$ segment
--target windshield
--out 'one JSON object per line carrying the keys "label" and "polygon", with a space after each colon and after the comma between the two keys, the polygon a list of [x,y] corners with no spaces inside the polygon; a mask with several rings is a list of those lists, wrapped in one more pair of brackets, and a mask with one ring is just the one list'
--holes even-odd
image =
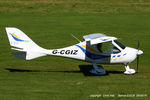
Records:
{"label": "windshield", "polygon": [[119,41],[118,40],[114,40],[115,43],[123,49],[127,48],[126,47],[126,46]]}

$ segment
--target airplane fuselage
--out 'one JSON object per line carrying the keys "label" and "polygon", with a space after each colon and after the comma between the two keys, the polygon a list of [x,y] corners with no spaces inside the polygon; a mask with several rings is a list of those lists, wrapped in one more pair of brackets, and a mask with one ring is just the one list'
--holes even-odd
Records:
{"label": "airplane fuselage", "polygon": [[85,61],[92,63],[103,64],[109,64],[113,63],[111,64],[124,63],[122,64],[133,62],[131,61],[135,60],[136,56],[134,53],[135,53],[136,49],[128,47],[127,47],[124,49],[120,51],[122,52],[114,54],[109,54],[101,53],[97,50],[96,49],[89,46],[86,41],[79,43],[72,46],[71,46],[64,48],[58,49],[48,50],[48,54],[51,55],[55,56],[59,56],[71,58]]}

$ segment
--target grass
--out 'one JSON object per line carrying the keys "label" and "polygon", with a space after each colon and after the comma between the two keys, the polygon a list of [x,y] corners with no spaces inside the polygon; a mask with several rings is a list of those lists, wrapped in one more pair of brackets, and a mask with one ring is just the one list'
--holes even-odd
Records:
{"label": "grass", "polygon": [[[1,78],[0,80],[4,81],[0,83],[1,87],[1,99],[13,100],[14,99],[18,100],[21,99],[27,99],[31,100],[36,99],[42,100],[41,99],[49,100],[47,99],[52,99],[56,100],[61,98],[62,99],[96,99],[94,98],[90,98],[91,93],[92,94],[115,94],[116,96],[119,94],[133,94],[137,93],[142,94],[147,94],[148,92],[149,91],[144,88],[149,88],[149,86],[144,84],[150,82],[146,79],[150,77],[141,77],[143,80],[147,80],[148,81],[143,81],[141,82],[140,75],[136,76],[140,78],[134,78],[136,77],[134,75],[130,76],[120,75],[113,75],[101,77],[85,77],[80,73],[76,73],[46,72],[16,72],[12,73],[8,72],[2,73],[1,74]],[[124,98],[118,98],[118,97],[115,99],[122,99]],[[130,98],[128,99],[133,99],[134,98]],[[105,98],[103,99],[107,99],[109,98]],[[112,99],[114,98],[110,98],[108,99]],[[147,97],[143,98],[146,99],[146,98]],[[128,98],[126,98],[123,99],[127,99]],[[141,87],[138,86],[140,85]]]}
{"label": "grass", "polygon": [[[149,89],[150,81],[150,76],[149,47],[150,39],[149,41],[150,11],[149,0],[107,0],[103,1],[95,0],[82,0],[78,1],[74,0],[31,0],[29,1],[25,0],[19,1],[21,0],[10,1],[12,0],[0,0],[0,41],[1,39],[0,46],[0,99],[5,100],[40,100],[42,99],[47,100],[51,99],[56,100],[60,99],[64,100],[69,99],[67,100],[86,99],[92,100],[95,99],[113,99],[117,100],[132,99],[141,99],[148,100],[150,93]],[[9,42],[8,41],[5,30],[5,27],[16,27],[20,29],[26,33],[29,37],[42,47],[51,49],[55,48],[59,48],[72,45],[78,42],[71,37],[72,33],[80,39],[82,39],[82,36],[87,34],[100,32],[111,36],[115,36],[119,38],[122,42],[128,46],[132,47],[137,48],[137,41],[140,40],[141,44],[141,49],[145,52],[140,58],[140,72],[134,75],[125,75],[119,72],[124,71],[124,67],[121,65],[104,65],[105,69],[110,72],[108,76],[85,76],[80,72],[79,65],[90,65],[89,63],[78,61],[71,59],[55,57],[51,56],[35,59],[30,61],[26,61],[14,58],[11,53],[15,51],[10,50]],[[117,97],[118,94],[147,94],[147,97]],[[101,98],[89,97],[93,94],[115,94],[115,98],[109,97],[99,97]],[[136,69],[136,60],[130,66]]]}

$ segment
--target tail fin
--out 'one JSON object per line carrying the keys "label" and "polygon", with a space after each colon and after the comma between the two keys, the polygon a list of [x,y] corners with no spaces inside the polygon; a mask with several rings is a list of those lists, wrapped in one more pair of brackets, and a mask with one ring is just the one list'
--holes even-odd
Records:
{"label": "tail fin", "polygon": [[35,43],[25,34],[20,30],[16,28],[8,27],[6,27],[6,30],[11,47],[12,46],[16,48],[12,48],[12,49],[20,51],[27,53],[26,54],[24,59],[29,60],[43,56],[44,56],[48,55],[45,53],[46,49],[42,48]]}

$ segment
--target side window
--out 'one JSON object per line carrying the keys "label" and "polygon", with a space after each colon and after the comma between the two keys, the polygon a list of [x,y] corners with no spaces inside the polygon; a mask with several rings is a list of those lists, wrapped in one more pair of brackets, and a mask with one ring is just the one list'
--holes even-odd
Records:
{"label": "side window", "polygon": [[101,43],[97,44],[97,48],[101,53],[108,54],[115,54],[120,52],[121,51],[110,42],[104,42],[106,43]]}

